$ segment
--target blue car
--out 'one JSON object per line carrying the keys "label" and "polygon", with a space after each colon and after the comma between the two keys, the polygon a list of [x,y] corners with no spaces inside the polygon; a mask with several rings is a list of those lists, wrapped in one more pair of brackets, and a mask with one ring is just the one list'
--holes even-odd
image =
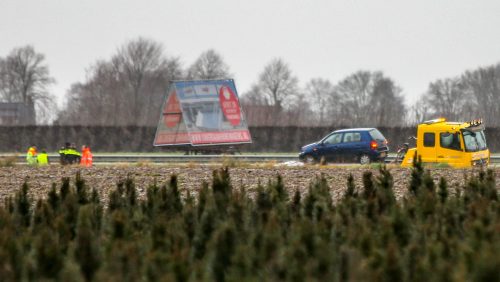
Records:
{"label": "blue car", "polygon": [[362,164],[369,164],[370,162],[379,161],[383,162],[387,155],[389,150],[387,140],[379,130],[375,128],[355,128],[353,129],[344,129],[335,131],[329,134],[319,141],[302,147],[299,155],[299,159],[306,163],[315,163],[323,160],[326,162],[358,162]]}

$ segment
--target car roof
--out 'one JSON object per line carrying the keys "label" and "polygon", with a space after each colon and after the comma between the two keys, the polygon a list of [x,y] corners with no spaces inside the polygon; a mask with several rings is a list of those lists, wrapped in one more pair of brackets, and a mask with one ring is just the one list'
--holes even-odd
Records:
{"label": "car roof", "polygon": [[339,133],[345,132],[362,131],[368,131],[376,129],[374,128],[351,128],[347,129],[342,129],[334,131],[334,132]]}

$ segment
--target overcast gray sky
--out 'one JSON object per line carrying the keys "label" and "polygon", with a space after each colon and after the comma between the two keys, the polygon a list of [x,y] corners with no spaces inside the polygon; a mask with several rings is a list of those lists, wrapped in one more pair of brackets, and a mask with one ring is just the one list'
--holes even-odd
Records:
{"label": "overcast gray sky", "polygon": [[5,57],[13,48],[32,44],[38,52],[45,54],[52,75],[58,81],[52,90],[61,100],[71,84],[85,79],[85,70],[98,59],[109,59],[119,46],[132,39],[142,36],[162,43],[166,54],[180,57],[185,67],[192,63],[203,51],[212,48],[222,55],[233,73],[240,94],[247,91],[268,62],[275,57],[281,57],[287,62],[303,86],[312,78],[320,77],[328,79],[334,83],[357,70],[381,70],[401,86],[410,103],[426,90],[429,82],[461,74],[465,70],[500,63],[500,0],[420,0],[416,1],[390,0],[333,0],[287,1],[259,0],[246,1],[228,0],[193,1],[183,0],[137,1],[113,0],[65,0],[55,1],[33,0],[0,0],[0,56]]}

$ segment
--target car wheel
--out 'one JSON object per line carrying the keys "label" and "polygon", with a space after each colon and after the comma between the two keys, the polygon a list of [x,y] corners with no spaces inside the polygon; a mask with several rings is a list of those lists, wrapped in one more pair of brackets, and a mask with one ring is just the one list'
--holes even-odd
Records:
{"label": "car wheel", "polygon": [[365,165],[370,163],[370,157],[368,155],[364,154],[360,156],[359,159],[360,164]]}
{"label": "car wheel", "polygon": [[304,158],[304,163],[309,164],[314,164],[316,161],[313,156],[309,155],[306,155]]}

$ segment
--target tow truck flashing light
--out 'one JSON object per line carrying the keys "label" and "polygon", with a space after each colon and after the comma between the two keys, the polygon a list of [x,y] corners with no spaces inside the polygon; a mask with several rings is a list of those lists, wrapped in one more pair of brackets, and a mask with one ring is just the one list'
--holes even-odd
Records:
{"label": "tow truck flashing light", "polygon": [[476,119],[466,122],[470,125],[469,126],[473,127],[471,126],[477,126],[483,124],[483,120],[481,119]]}

